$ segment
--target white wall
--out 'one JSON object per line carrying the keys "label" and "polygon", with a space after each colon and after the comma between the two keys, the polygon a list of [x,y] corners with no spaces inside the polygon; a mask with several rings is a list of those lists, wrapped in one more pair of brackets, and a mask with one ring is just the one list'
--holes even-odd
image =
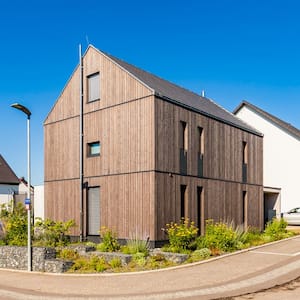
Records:
{"label": "white wall", "polygon": [[35,219],[37,217],[44,219],[44,185],[37,185],[39,186],[34,186],[34,215]]}
{"label": "white wall", "polygon": [[12,195],[14,192],[17,193],[18,193],[19,188],[18,185],[0,184],[0,205],[5,203],[9,203],[12,199],[13,198]]}
{"label": "white wall", "polygon": [[253,111],[249,108],[244,106],[237,114],[237,116],[264,134],[264,144],[263,142],[264,151],[263,176],[264,186],[270,187],[281,188],[281,211],[283,212],[295,207],[300,206],[300,195],[299,191],[300,175],[300,140],[293,136],[270,121],[264,118]]}

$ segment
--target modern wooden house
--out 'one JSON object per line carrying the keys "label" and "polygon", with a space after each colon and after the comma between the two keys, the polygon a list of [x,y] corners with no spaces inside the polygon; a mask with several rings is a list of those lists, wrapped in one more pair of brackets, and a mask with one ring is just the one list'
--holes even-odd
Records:
{"label": "modern wooden house", "polygon": [[136,236],[143,239],[149,237],[152,243],[166,240],[165,233],[160,229],[172,221],[179,222],[183,216],[195,221],[201,232],[203,232],[206,219],[233,221],[238,224],[263,228],[263,178],[262,165],[263,141],[260,133],[212,101],[155,76],[123,61],[89,46],[82,59],[82,63],[75,70],[44,123],[45,141],[45,217],[60,220],[74,219],[79,226],[73,234],[85,237],[98,235],[100,226],[106,226],[117,231],[119,238],[124,239]]}
{"label": "modern wooden house", "polygon": [[234,111],[237,116],[264,134],[264,157],[263,172],[264,194],[264,210],[265,220],[269,219],[275,214],[279,217],[281,213],[300,206],[300,201],[298,187],[299,181],[298,177],[300,166],[300,130],[295,127],[260,108],[244,100]]}

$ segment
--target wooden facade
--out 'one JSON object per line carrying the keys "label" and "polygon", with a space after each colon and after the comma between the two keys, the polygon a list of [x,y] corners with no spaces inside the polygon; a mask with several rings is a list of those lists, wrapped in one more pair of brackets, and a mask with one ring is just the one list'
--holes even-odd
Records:
{"label": "wooden facade", "polygon": [[[109,227],[116,231],[122,240],[135,236],[144,239],[148,237],[154,242],[167,239],[162,230],[166,223],[173,221],[179,221],[183,214],[196,222],[203,233],[205,220],[212,218],[216,220],[233,221],[237,224],[243,223],[260,228],[263,226],[262,205],[263,192],[262,181],[262,136],[256,134],[193,110],[162,98],[146,83],[135,76],[108,56],[90,46],[83,58],[84,97],[83,114],[83,167],[85,187],[84,198],[84,236],[88,235],[87,223],[88,215],[87,208],[88,188],[100,187],[100,225]],[[79,71],[77,67],[44,123],[45,139],[45,216],[57,220],[75,219],[76,223],[80,224],[80,219],[79,138]],[[87,76],[99,72],[100,100],[87,102]],[[100,141],[100,156],[89,156],[87,144]],[[243,175],[244,146],[246,142],[247,148],[246,181]],[[185,173],[182,172],[181,153],[185,158]],[[73,233],[78,236],[79,230],[78,226]],[[182,124],[186,125],[183,133]]]}

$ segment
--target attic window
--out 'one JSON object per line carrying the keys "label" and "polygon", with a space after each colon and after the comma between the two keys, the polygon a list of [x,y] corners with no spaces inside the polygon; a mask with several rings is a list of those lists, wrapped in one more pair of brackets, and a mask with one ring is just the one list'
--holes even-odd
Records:
{"label": "attic window", "polygon": [[97,73],[92,74],[88,76],[87,75],[88,91],[88,102],[90,102],[95,101],[100,99],[100,76],[99,72]]}

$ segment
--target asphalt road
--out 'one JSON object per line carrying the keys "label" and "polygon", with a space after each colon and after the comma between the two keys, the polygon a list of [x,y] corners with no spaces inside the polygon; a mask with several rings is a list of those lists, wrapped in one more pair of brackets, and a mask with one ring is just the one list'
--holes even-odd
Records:
{"label": "asphalt road", "polygon": [[229,300],[247,300],[251,299],[260,300],[295,300],[300,299],[300,278],[297,279],[292,281],[292,282],[263,291],[259,292],[231,298],[226,298]]}

